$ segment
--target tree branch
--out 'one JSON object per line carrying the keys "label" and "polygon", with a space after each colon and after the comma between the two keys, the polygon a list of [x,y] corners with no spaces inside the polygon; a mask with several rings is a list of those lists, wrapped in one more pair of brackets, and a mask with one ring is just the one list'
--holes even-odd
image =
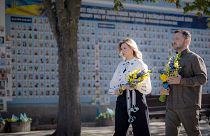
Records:
{"label": "tree branch", "polygon": [[65,4],[64,6],[65,0],[55,0],[56,2],[55,1],[56,6],[57,10],[56,8],[56,13],[58,17],[66,16],[64,14],[65,8]]}
{"label": "tree branch", "polygon": [[[64,35],[68,35],[68,32],[71,30],[67,31],[69,30],[65,30],[69,28],[68,25],[69,24],[67,20],[68,20],[69,16],[69,13],[65,10],[67,9],[66,4],[66,0],[56,0],[55,5],[56,5],[56,9],[57,23],[59,29],[60,27],[60,33],[62,36],[59,37],[62,38],[63,38],[63,34]],[[62,41],[64,40],[62,39],[57,39]],[[62,46],[61,48],[63,48]]]}
{"label": "tree branch", "polygon": [[[64,0],[66,1],[65,4],[67,5],[65,5],[67,9],[66,10],[68,17],[69,25],[72,26],[76,26],[74,27],[76,28],[71,30],[74,31],[75,35],[71,37],[72,39],[77,38],[78,23],[79,21],[80,14],[81,0]],[[71,44],[74,46],[77,44]],[[73,5],[75,6],[72,6]]]}
{"label": "tree branch", "polygon": [[[191,11],[196,11],[196,14],[199,15],[205,15],[209,16],[210,14],[210,4],[209,0],[195,0],[195,1],[190,3],[188,2],[184,3],[187,4],[183,7],[181,7],[181,0],[164,0],[165,2],[172,3],[176,4],[176,8],[183,8],[184,12],[184,13],[193,12]],[[114,10],[117,11],[118,11],[124,8],[123,2],[121,2],[125,0],[114,0]],[[132,0],[138,4],[143,2],[146,0]],[[151,0],[151,2],[157,2],[160,0]]]}
{"label": "tree branch", "polygon": [[197,11],[197,15],[199,16],[204,15],[210,16],[210,1],[208,0],[201,0],[203,1],[199,0],[195,0],[194,2],[188,3],[190,2],[186,3],[186,6],[182,9],[184,9],[184,13],[187,13],[191,11]]}
{"label": "tree branch", "polygon": [[[68,12],[70,16],[74,16],[77,17],[74,15],[78,15],[78,12],[80,14],[81,0],[64,0],[66,1],[65,4],[66,2],[67,12]],[[71,5],[75,5],[72,9],[72,6]],[[79,16],[77,16],[78,18],[79,20]]]}
{"label": "tree branch", "polygon": [[44,6],[46,10],[47,8],[47,14],[50,24],[52,31],[56,39],[56,41],[57,41],[60,34],[60,32],[58,28],[57,20],[56,11],[55,2],[53,2],[50,0],[44,0]]}

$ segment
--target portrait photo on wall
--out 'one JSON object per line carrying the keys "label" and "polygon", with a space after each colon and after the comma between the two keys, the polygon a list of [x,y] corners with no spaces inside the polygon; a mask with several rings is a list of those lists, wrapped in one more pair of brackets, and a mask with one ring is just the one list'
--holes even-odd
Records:
{"label": "portrait photo on wall", "polygon": [[0,36],[0,44],[4,44],[4,37],[2,36]]}
{"label": "portrait photo on wall", "polygon": [[0,35],[4,33],[4,28],[1,24],[0,27]]}

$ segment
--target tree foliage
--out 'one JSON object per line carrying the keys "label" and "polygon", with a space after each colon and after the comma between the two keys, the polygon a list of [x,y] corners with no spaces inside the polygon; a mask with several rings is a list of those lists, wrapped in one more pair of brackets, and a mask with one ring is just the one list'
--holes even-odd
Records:
{"label": "tree foliage", "polygon": [[[172,3],[176,5],[176,8],[182,8],[185,14],[189,13],[190,12],[194,12],[192,11],[196,12],[197,15],[202,16],[200,15],[205,15],[210,16],[210,1],[208,0],[191,0],[187,1],[184,3],[179,0],[163,0],[169,3]],[[114,0],[114,10],[118,11],[124,8],[124,3],[123,5],[124,0]],[[132,0],[138,4],[143,2],[147,0]],[[150,2],[159,2],[159,0],[150,0]]]}

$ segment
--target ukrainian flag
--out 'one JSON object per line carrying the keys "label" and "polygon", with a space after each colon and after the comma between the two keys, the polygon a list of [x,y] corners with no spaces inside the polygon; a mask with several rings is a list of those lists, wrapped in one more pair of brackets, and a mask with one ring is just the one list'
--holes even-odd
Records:
{"label": "ukrainian flag", "polygon": [[43,10],[43,0],[6,0],[6,8],[5,13],[8,14],[22,15],[27,16],[39,16],[43,14],[44,13]]}

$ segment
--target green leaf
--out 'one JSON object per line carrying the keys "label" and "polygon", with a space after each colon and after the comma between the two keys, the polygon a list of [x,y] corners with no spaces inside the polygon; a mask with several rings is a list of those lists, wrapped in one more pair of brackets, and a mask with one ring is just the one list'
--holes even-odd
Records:
{"label": "green leaf", "polygon": [[176,2],[176,6],[177,8],[181,8],[180,1],[178,0]]}
{"label": "green leaf", "polygon": [[[182,2],[179,0],[164,0],[169,3],[173,3],[176,4],[176,8],[183,8],[185,14],[190,12],[195,11],[196,13],[196,15],[200,16],[205,15],[209,16],[210,14],[210,1],[208,0],[196,0],[193,2],[186,2],[184,7],[182,7],[180,3]],[[117,11],[124,9],[123,0],[114,0],[114,10]],[[138,4],[143,2],[147,0],[132,0]],[[156,2],[160,0],[158,0],[152,0],[149,2]]]}
{"label": "green leaf", "polygon": [[114,10],[117,11],[122,10],[124,7],[121,0],[114,0]]}

